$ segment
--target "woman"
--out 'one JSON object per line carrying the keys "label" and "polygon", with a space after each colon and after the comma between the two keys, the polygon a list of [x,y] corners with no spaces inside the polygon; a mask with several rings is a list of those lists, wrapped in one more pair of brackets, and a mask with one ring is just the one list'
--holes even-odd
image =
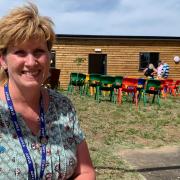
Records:
{"label": "woman", "polygon": [[0,20],[0,60],[3,72],[0,79],[5,82],[3,76],[7,75],[6,83],[0,86],[0,179],[60,179],[95,180],[95,172],[93,168],[84,136],[80,128],[74,108],[69,99],[54,91],[46,89],[41,86],[43,82],[47,79],[49,71],[50,57],[50,53],[55,37],[52,27],[53,23],[50,19],[39,15],[37,7],[31,3],[26,6],[20,7],[13,10],[6,16]]}
{"label": "woman", "polygon": [[147,68],[144,69],[144,75],[149,78],[154,79],[155,74],[157,74],[157,70],[155,69],[154,65],[150,63]]}

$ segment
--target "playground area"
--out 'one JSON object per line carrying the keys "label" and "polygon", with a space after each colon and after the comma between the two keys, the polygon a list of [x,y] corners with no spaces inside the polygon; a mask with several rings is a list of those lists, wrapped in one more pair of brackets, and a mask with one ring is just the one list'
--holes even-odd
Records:
{"label": "playground area", "polygon": [[[137,107],[132,103],[125,101],[121,104],[113,103],[108,100],[104,99],[100,103],[94,100],[94,97],[81,95],[81,96],[76,92],[67,96],[73,101],[78,113],[80,124],[85,133],[89,147],[94,166],[95,166],[98,180],[103,179],[110,179],[115,180],[119,179],[126,180],[139,180],[146,179],[154,180],[163,179],[160,174],[165,173],[169,174],[169,179],[178,179],[177,172],[179,172],[179,164],[173,160],[177,159],[180,145],[180,110],[179,112],[180,97],[176,96],[168,95],[167,98],[161,98],[161,107],[156,103],[147,103],[146,107],[141,99],[139,102]],[[176,147],[176,151],[171,149],[166,149],[169,154],[163,155],[163,153],[159,153],[161,149],[166,147]],[[158,164],[154,165],[152,161],[154,156],[158,160],[155,152],[161,156]],[[144,161],[144,166],[140,166],[139,164],[143,163],[143,156],[150,162]],[[144,150],[148,150],[146,156],[142,154]],[[169,164],[163,164],[165,160]],[[136,157],[133,162],[132,157]],[[173,170],[174,176],[171,173]],[[151,175],[151,179],[148,175]],[[164,159],[161,163],[160,161]]]}

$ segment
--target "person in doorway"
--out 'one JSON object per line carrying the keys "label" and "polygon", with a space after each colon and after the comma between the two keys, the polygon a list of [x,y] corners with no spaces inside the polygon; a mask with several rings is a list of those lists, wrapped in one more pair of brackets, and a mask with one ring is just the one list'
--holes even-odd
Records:
{"label": "person in doorway", "polygon": [[154,65],[150,63],[147,68],[144,69],[144,75],[148,78],[154,79],[155,73],[156,75],[157,71],[154,66]]}
{"label": "person in doorway", "polygon": [[14,9],[6,16],[0,18],[0,62],[2,67],[1,71],[6,79],[1,77],[4,83],[0,84],[0,171],[0,179],[20,179],[18,180],[26,179],[33,180],[50,179],[57,180],[55,179],[95,180],[95,172],[90,157],[84,134],[81,129],[78,121],[75,109],[70,100],[58,92],[42,87],[42,85],[48,76],[50,63],[50,54],[55,38],[55,34],[53,28],[53,23],[50,18],[39,15],[36,5],[31,3]]}

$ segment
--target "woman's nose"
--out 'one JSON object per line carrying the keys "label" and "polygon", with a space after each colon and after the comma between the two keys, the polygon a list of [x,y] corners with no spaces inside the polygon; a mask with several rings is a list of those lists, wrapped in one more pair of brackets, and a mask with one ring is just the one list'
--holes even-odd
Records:
{"label": "woman's nose", "polygon": [[33,66],[37,64],[37,60],[36,56],[35,58],[33,54],[28,54],[26,58],[26,63],[25,64],[29,66]]}

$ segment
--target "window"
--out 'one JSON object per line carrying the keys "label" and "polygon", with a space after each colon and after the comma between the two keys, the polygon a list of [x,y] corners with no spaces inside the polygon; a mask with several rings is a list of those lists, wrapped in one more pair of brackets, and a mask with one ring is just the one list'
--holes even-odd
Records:
{"label": "window", "polygon": [[55,68],[56,64],[56,52],[57,51],[53,50],[52,49],[51,54],[50,67],[51,67]]}
{"label": "window", "polygon": [[159,60],[159,53],[155,52],[140,52],[139,61],[140,59],[139,64],[139,70],[144,70],[148,65],[148,64],[152,63],[155,67],[156,68],[157,68]]}

